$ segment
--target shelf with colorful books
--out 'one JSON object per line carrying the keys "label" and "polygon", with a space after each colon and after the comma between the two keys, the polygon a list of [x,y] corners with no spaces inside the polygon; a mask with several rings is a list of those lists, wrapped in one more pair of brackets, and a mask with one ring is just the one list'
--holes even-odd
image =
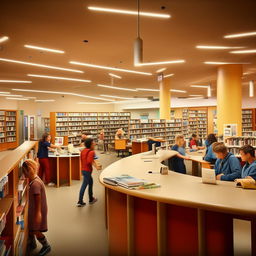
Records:
{"label": "shelf with colorful books", "polygon": [[242,131],[244,132],[256,130],[255,123],[256,123],[255,114],[256,116],[255,109],[243,109],[242,112]]}

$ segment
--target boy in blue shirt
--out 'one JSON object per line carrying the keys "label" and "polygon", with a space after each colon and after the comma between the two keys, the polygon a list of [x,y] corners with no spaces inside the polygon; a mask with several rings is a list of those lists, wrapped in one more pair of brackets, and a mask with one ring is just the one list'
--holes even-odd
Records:
{"label": "boy in blue shirt", "polygon": [[244,146],[240,148],[240,153],[242,161],[246,162],[246,163],[243,168],[242,171],[241,177],[244,178],[248,177],[248,176],[256,180],[256,165],[255,150],[252,146],[248,145],[244,145]]}
{"label": "boy in blue shirt", "polygon": [[217,160],[215,164],[215,169],[216,179],[218,180],[229,181],[233,181],[236,179],[241,177],[241,166],[239,161],[232,153],[228,152],[227,148],[224,143],[220,142],[215,142],[212,147],[214,153],[216,154]]}

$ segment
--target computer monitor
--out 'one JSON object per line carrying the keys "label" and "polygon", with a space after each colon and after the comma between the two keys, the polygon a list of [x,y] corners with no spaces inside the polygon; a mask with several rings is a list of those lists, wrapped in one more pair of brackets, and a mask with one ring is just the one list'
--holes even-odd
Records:
{"label": "computer monitor", "polygon": [[64,137],[55,137],[55,145],[58,146],[63,146],[64,142]]}

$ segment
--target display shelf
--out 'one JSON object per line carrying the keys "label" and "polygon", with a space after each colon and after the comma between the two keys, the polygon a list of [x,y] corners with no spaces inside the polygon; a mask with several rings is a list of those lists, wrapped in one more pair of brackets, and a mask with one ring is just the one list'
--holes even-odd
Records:
{"label": "display shelf", "polygon": [[242,112],[242,132],[244,132],[256,130],[256,127],[255,122],[256,124],[255,117],[255,113],[256,115],[255,109],[243,109]]}

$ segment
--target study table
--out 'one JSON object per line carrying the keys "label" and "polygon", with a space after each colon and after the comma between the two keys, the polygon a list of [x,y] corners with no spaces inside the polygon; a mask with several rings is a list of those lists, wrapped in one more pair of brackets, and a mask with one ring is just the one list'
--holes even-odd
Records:
{"label": "study table", "polygon": [[[106,193],[106,209],[109,249],[109,255],[219,255],[234,255],[233,234],[233,218],[251,220],[251,233],[252,255],[256,255],[256,191],[236,188],[234,182],[217,181],[217,185],[203,184],[200,177],[176,173],[171,171],[166,175],[147,172],[155,168],[144,163],[141,157],[149,153],[145,152],[122,159],[110,165],[101,172],[100,181],[105,187]],[[114,177],[123,174],[128,174],[137,178],[141,178],[161,184],[161,188],[138,190],[130,190],[117,186],[113,186],[103,183],[103,177]]]}
{"label": "study table", "polygon": [[72,180],[80,180],[81,178],[81,171],[80,173],[81,167],[80,158],[80,154],[76,155],[68,154],[62,154],[58,155],[49,153],[50,166],[51,174],[51,181],[53,181],[56,185],[57,188],[61,185],[66,184],[71,187],[71,184]]}

